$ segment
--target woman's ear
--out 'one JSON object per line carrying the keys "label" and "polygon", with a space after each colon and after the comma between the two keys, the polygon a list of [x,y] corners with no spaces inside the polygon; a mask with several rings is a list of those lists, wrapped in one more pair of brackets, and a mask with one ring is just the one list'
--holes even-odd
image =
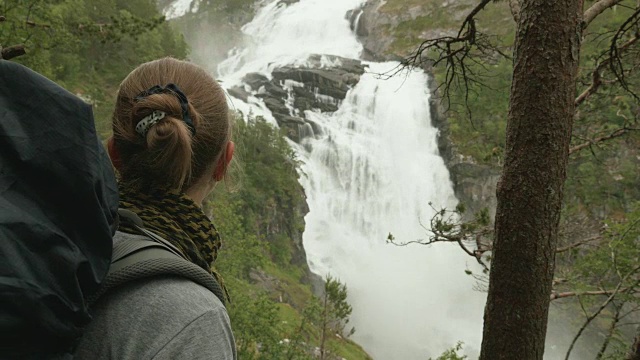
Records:
{"label": "woman's ear", "polygon": [[108,154],[114,167],[117,169],[115,170],[121,171],[122,164],[121,161],[120,155],[115,146],[115,142],[113,137],[108,138],[107,146]]}
{"label": "woman's ear", "polygon": [[220,157],[214,171],[214,179],[217,181],[221,181],[224,177],[228,168],[228,166],[232,159],[235,149],[235,145],[233,141],[229,141],[226,146],[225,156]]}

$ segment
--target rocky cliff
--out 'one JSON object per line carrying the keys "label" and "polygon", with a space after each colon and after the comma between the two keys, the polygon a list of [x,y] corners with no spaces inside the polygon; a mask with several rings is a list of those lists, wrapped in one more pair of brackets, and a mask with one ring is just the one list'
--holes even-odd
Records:
{"label": "rocky cliff", "polygon": [[[465,10],[472,5],[473,1],[465,0],[461,1],[443,0],[414,2],[406,0],[407,6],[401,9],[397,5],[400,1],[370,0],[361,8],[348,15],[352,20],[352,26],[364,47],[363,58],[376,61],[399,60],[407,55],[425,39],[455,34],[458,25],[466,15]],[[474,159],[458,152],[456,144],[451,140],[447,117],[437,92],[437,85],[434,79],[433,70],[428,63],[422,67],[430,76],[430,87],[432,94],[430,101],[432,123],[439,129],[438,148],[450,171],[456,197],[469,209],[468,216],[484,208],[488,208],[493,219],[497,203],[495,192],[500,173],[499,167],[477,164]],[[427,25],[419,30],[412,24],[421,23],[423,19]],[[443,12],[447,14],[447,21],[442,21]]]}

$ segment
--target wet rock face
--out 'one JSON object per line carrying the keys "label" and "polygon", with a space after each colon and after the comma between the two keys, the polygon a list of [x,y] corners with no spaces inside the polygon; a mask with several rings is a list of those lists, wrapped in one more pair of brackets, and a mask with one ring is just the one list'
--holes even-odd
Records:
{"label": "wet rock face", "polygon": [[[454,192],[457,199],[466,206],[467,210],[463,217],[463,221],[471,221],[476,213],[487,207],[491,219],[494,220],[497,206],[496,190],[501,173],[500,167],[477,164],[472,158],[464,156],[458,152],[456,145],[450,138],[449,123],[436,90],[437,85],[432,75],[429,82],[431,93],[435,95],[429,98],[432,124],[439,129],[438,144],[439,152],[443,158],[450,172],[451,180],[454,186]],[[426,69],[430,74],[433,69]]]}
{"label": "wet rock face", "polygon": [[391,35],[387,29],[395,29],[401,22],[411,18],[409,14],[405,12],[398,14],[391,14],[379,10],[384,4],[386,0],[368,0],[360,10],[354,10],[355,13],[361,11],[362,15],[352,18],[354,22],[352,26],[363,46],[363,58],[368,60],[379,61],[400,60],[400,57],[390,52],[391,45],[395,41],[395,37]]}
{"label": "wet rock face", "polygon": [[318,125],[307,119],[306,112],[311,111],[328,113],[337,111],[340,102],[346,98],[347,92],[357,84],[366,67],[358,60],[326,55],[312,55],[304,66],[284,66],[273,70],[271,79],[259,73],[249,73],[243,79],[244,86],[238,86],[229,90],[229,94],[246,102],[252,97],[259,99],[269,109],[281,128],[286,129],[288,137],[294,141],[299,142],[306,136],[315,136],[321,130]]}
{"label": "wet rock face", "polygon": [[279,4],[283,4],[287,6],[294,4],[300,1],[301,0],[280,0],[279,3]]}

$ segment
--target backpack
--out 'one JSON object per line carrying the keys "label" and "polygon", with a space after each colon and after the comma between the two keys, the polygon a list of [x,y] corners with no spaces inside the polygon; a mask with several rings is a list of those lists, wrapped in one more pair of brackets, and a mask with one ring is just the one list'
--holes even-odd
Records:
{"label": "backpack", "polygon": [[[222,291],[212,275],[183,258],[174,246],[159,236],[145,229],[139,218],[132,213],[118,209],[118,188],[113,168],[96,132],[91,106],[43,76],[19,64],[0,59],[0,335],[0,359],[71,359],[74,345],[82,335],[82,330],[91,320],[90,306],[107,292],[130,281],[165,275],[183,276],[209,289],[223,301]],[[113,245],[112,239],[120,221],[130,221],[148,240],[125,241]]]}
{"label": "backpack", "polygon": [[162,276],[173,275],[187,278],[211,291],[225,305],[225,299],[223,291],[220,285],[212,275],[200,267],[187,260],[175,246],[160,236],[144,228],[142,221],[135,213],[119,208],[118,213],[122,220],[130,222],[141,234],[146,236],[149,240],[131,240],[120,242],[114,245],[112,259],[110,268],[103,284],[95,294],[87,299],[89,304],[93,304],[102,296],[109,291],[128,282],[156,276]]}

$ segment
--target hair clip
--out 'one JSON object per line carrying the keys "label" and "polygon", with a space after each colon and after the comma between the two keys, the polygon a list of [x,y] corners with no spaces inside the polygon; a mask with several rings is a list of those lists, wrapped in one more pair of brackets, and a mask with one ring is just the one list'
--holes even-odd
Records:
{"label": "hair clip", "polygon": [[171,93],[177,97],[180,103],[182,114],[182,119],[191,131],[192,135],[196,134],[195,126],[189,114],[188,107],[188,100],[186,96],[180,89],[176,84],[170,83],[164,87],[156,85],[145,91],[136,96],[135,100],[140,100],[148,96],[161,93]]}
{"label": "hair clip", "polygon": [[166,112],[156,110],[149,115],[140,120],[136,126],[136,131],[145,138],[149,129],[154,125],[161,120],[166,116]]}

